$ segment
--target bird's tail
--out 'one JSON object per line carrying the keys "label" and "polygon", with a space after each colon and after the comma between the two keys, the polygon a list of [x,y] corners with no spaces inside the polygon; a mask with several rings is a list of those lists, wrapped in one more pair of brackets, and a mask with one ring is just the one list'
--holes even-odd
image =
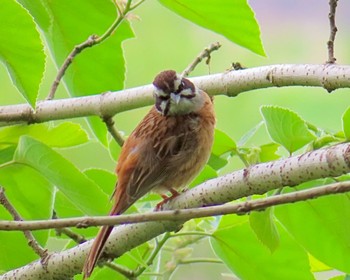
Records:
{"label": "bird's tail", "polygon": [[103,226],[100,230],[94,241],[86,260],[83,269],[84,279],[88,278],[91,274],[104,248],[104,246],[109,236],[113,229],[113,226]]}
{"label": "bird's tail", "polygon": [[[106,242],[113,229],[114,226],[103,226],[98,233],[94,241],[88,254],[84,264],[83,271],[84,279],[88,278],[92,273],[97,262],[103,251]],[[115,197],[119,198],[115,203],[111,211],[110,210],[110,215],[118,215],[124,212],[130,206],[124,201],[127,201],[120,198],[123,196],[118,196],[121,194],[116,193]],[[117,191],[118,193],[118,188]]]}

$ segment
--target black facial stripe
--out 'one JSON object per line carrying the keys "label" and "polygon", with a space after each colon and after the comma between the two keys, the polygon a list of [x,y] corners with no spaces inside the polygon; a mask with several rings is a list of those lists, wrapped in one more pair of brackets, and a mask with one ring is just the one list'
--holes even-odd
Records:
{"label": "black facial stripe", "polygon": [[170,96],[168,95],[161,95],[156,97],[163,101],[169,100]]}
{"label": "black facial stripe", "polygon": [[162,100],[161,100],[158,98],[156,98],[155,106],[158,111],[158,112],[162,112],[161,106]]}
{"label": "black facial stripe", "polygon": [[193,94],[187,95],[181,94],[181,97],[185,98],[190,99],[194,98],[196,96],[195,93],[191,93]]}
{"label": "black facial stripe", "polygon": [[166,105],[165,109],[163,113],[164,117],[165,116],[168,114],[170,107],[170,102],[167,102]]}
{"label": "black facial stripe", "polygon": [[[162,99],[158,97],[156,99],[155,106],[158,112],[159,112],[164,115],[167,115],[169,111],[170,107],[170,103],[168,99],[169,99],[169,98],[166,100]],[[165,108],[163,111],[164,105],[165,103]],[[163,109],[162,107],[163,104]]]}

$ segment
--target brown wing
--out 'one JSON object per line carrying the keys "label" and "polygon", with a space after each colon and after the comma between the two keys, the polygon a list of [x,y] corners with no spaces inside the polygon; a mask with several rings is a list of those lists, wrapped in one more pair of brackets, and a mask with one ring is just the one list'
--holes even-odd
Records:
{"label": "brown wing", "polygon": [[[131,204],[148,192],[154,188],[161,185],[167,178],[170,173],[177,172],[173,168],[186,161],[192,150],[195,148],[196,142],[192,135],[195,135],[198,128],[189,129],[183,126],[183,120],[167,117],[161,117],[153,108],[142,122],[143,126],[138,126],[125,143],[118,162],[117,171],[119,180],[117,188],[124,189],[127,196],[127,202]],[[188,138],[192,138],[190,142]]]}

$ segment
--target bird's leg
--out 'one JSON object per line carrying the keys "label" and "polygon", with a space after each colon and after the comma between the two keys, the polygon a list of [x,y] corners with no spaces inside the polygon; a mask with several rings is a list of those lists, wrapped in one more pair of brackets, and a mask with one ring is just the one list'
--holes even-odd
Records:
{"label": "bird's leg", "polygon": [[163,199],[162,201],[157,204],[155,209],[156,211],[160,211],[162,209],[163,205],[167,203],[171,200],[181,194],[175,190],[176,189],[170,188],[169,191],[171,194],[171,196],[167,196],[166,194],[161,194],[161,196]]}

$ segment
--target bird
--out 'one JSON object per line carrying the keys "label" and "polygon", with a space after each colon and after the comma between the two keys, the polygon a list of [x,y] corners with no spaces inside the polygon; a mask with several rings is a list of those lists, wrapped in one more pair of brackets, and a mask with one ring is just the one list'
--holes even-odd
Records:
{"label": "bird", "polygon": [[[203,168],[209,159],[213,142],[216,118],[214,110],[213,99],[205,92],[194,85],[190,80],[173,70],[166,70],[159,73],[153,81],[154,89],[153,93],[155,101],[154,105],[126,140],[122,147],[116,169],[118,180],[113,196],[114,203],[109,215],[119,215],[126,211],[130,206],[140,198],[151,191],[160,194],[164,199],[157,206],[158,210],[171,199],[180,194],[177,190],[185,188]],[[86,258],[83,269],[84,279],[89,277],[102,253],[113,226],[103,226],[98,233]],[[169,191],[172,196],[166,196]]]}

